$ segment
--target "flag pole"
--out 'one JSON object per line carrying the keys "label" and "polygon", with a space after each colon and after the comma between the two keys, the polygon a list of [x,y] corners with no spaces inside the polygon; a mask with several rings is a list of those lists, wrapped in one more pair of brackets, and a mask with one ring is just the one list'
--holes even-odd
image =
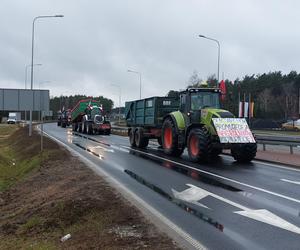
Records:
{"label": "flag pole", "polygon": [[249,91],[249,97],[248,112],[248,120],[249,126],[251,129],[251,116],[250,111],[252,107],[251,98],[251,94]]}

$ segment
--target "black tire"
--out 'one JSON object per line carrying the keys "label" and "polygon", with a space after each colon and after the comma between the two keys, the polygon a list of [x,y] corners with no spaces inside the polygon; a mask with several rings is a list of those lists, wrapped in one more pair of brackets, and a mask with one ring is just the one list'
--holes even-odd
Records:
{"label": "black tire", "polygon": [[130,129],[129,134],[129,140],[131,147],[136,147],[135,140],[135,128],[131,128],[133,129]]}
{"label": "black tire", "polygon": [[64,122],[62,122],[61,125],[62,128],[66,128],[66,123]]}
{"label": "black tire", "polygon": [[135,145],[139,148],[146,148],[148,146],[149,140],[148,138],[143,135],[143,129],[140,128],[136,130],[134,139],[135,141]]}
{"label": "black tire", "polygon": [[86,125],[86,130],[87,134],[92,135],[93,133],[92,123],[91,122],[87,122]]}
{"label": "black tire", "polygon": [[80,132],[81,134],[82,130],[82,123],[78,123],[78,132]]}
{"label": "black tire", "polygon": [[238,162],[246,163],[251,161],[255,158],[257,150],[257,144],[255,143],[250,143],[248,144],[241,144],[233,145],[231,149],[231,153],[234,159]]}
{"label": "black tire", "polygon": [[210,138],[208,131],[204,128],[194,128],[189,132],[187,144],[188,151],[189,157],[191,161],[196,162],[208,160],[210,160],[213,158],[212,151],[212,146]]}
{"label": "black tire", "polygon": [[77,123],[72,123],[72,131],[76,131],[78,129],[76,127]]}
{"label": "black tire", "polygon": [[178,135],[176,127],[171,118],[166,118],[163,124],[162,129],[162,146],[165,154],[167,154],[173,156],[181,156],[184,150],[184,147],[179,147],[178,142]]}
{"label": "black tire", "polygon": [[82,131],[82,133],[86,134],[87,132],[87,122],[85,121],[81,124],[83,124]]}
{"label": "black tire", "polygon": [[162,137],[159,137],[158,136],[157,141],[160,146],[162,146]]}
{"label": "black tire", "polygon": [[57,126],[61,126],[61,122],[59,120],[57,123]]}

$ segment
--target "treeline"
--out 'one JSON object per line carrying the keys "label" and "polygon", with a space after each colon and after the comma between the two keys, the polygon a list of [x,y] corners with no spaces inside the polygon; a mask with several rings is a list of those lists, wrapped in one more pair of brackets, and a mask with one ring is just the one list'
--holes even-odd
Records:
{"label": "treeline", "polygon": [[76,105],[79,100],[86,99],[91,99],[99,101],[103,106],[103,108],[104,112],[109,113],[111,110],[113,106],[113,101],[110,99],[106,98],[102,96],[96,97],[92,97],[84,95],[77,95],[71,96],[73,95],[69,96],[64,96],[54,97],[50,99],[50,110],[53,110],[54,114],[55,113],[60,110],[65,109],[71,109]]}
{"label": "treeline", "polygon": [[[236,79],[235,81],[225,80],[226,88],[226,98],[222,103],[222,107],[232,112],[236,115],[238,115],[238,107],[239,99],[247,101],[249,100],[249,94],[251,97],[251,101],[254,101],[254,118],[272,119],[279,120],[295,119],[299,118],[299,112],[300,106],[299,102],[300,82],[300,75],[296,71],[292,71],[288,74],[283,74],[279,71],[255,75],[250,76],[246,75],[243,79]],[[199,87],[202,81],[198,76],[196,71],[194,72],[185,86],[190,87],[192,86]],[[215,77],[211,76],[206,81],[209,87],[217,87],[217,81]],[[176,95],[176,91],[170,91],[167,95]]]}

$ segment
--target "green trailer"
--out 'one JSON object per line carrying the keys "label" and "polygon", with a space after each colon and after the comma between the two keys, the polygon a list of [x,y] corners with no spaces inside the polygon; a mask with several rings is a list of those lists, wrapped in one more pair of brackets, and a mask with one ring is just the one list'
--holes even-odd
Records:
{"label": "green trailer", "polygon": [[190,160],[196,162],[203,160],[210,160],[217,157],[221,153],[223,149],[230,149],[234,159],[240,162],[249,162],[255,157],[257,149],[257,144],[244,118],[235,118],[231,112],[220,108],[220,100],[221,91],[217,88],[190,88],[180,92],[178,98],[164,97],[154,97],[128,102],[125,105],[125,116],[128,128],[128,134],[131,146],[141,148],[147,147],[149,140],[155,138],[162,147],[166,154],[174,156],[180,156],[186,147],[188,152]]}
{"label": "green trailer", "polygon": [[167,97],[152,97],[141,100],[138,100],[125,103],[125,115],[128,126],[140,126],[161,128],[164,116],[167,114],[176,110],[178,110],[179,106],[179,100],[175,98]]}
{"label": "green trailer", "polygon": [[71,115],[72,129],[74,131],[90,134],[96,134],[96,133],[109,135],[111,131],[111,126],[109,121],[103,113],[102,106],[98,101],[89,99],[80,100],[71,111]]}

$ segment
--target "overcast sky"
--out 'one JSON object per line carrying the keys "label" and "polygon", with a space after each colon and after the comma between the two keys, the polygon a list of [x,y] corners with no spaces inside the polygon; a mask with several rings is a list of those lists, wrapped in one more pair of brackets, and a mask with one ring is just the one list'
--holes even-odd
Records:
{"label": "overcast sky", "polygon": [[[220,76],[224,72],[225,78],[232,80],[248,75],[280,70],[286,73],[292,70],[300,71],[299,47],[300,41],[300,1],[252,0],[220,1],[214,0],[49,0],[1,0],[0,11],[0,88],[25,88],[25,66],[31,63],[31,39],[32,21],[35,16],[43,15],[64,14],[64,18],[41,19],[36,22],[34,63],[39,63],[43,65],[35,68],[34,88],[50,89],[50,96],[78,94],[95,95],[103,95],[114,100],[117,106],[119,89],[111,84],[120,85],[122,90],[122,102],[139,98],[139,75],[127,72],[128,68],[142,73],[142,97],[149,97],[155,95],[164,95],[171,89],[183,89],[195,69],[203,80],[217,72],[217,43],[196,37],[200,34],[219,39],[221,46]],[[30,71],[28,71],[27,87],[30,85]]]}

